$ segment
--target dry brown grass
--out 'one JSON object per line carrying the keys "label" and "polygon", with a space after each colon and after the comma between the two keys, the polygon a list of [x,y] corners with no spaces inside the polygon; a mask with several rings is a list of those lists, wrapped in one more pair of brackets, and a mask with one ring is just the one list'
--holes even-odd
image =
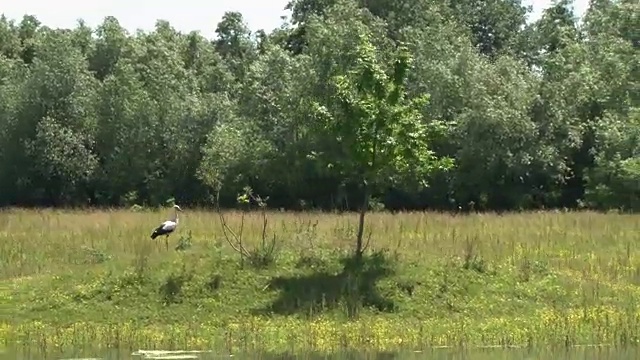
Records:
{"label": "dry brown grass", "polygon": [[[371,249],[384,248],[399,251],[406,259],[426,260],[461,255],[468,251],[470,244],[488,261],[499,261],[513,256],[522,250],[550,257],[561,257],[564,262],[594,254],[601,265],[615,258],[631,256],[636,253],[636,243],[639,239],[640,223],[638,216],[591,213],[566,213],[540,212],[502,215],[484,214],[460,216],[436,213],[371,213],[367,219],[371,235]],[[4,260],[0,266],[0,278],[8,278],[61,270],[78,264],[79,251],[84,247],[94,249],[119,257],[127,257],[139,251],[147,251],[154,256],[163,256],[164,248],[148,239],[152,229],[169,216],[167,211],[144,212],[118,211],[61,211],[53,210],[31,211],[18,209],[0,212],[0,255]],[[348,248],[352,247],[356,216],[352,214],[293,213],[271,212],[269,216],[269,231],[276,233],[283,248],[294,251],[313,246],[328,248]],[[212,243],[223,238],[223,232],[217,214],[205,211],[190,211],[181,214],[179,229],[170,238],[173,243],[183,234],[191,232],[195,246],[205,249]],[[247,244],[255,243],[261,239],[262,222],[259,213],[251,213],[245,218],[244,237]],[[241,212],[226,212],[225,216],[231,228],[239,230],[241,221]],[[314,234],[309,233],[313,223],[318,223]]]}

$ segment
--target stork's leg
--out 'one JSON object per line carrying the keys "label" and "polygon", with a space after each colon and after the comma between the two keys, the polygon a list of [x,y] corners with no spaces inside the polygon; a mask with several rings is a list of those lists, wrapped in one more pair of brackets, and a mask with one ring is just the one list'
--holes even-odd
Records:
{"label": "stork's leg", "polygon": [[168,252],[168,239],[169,235],[168,234],[165,238],[166,249]]}

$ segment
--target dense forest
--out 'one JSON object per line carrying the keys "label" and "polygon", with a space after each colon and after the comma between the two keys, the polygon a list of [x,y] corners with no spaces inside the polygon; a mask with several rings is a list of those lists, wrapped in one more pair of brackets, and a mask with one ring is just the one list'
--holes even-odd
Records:
{"label": "dense forest", "polygon": [[[0,206],[103,206],[158,205],[173,197],[181,204],[208,205],[219,192],[222,204],[231,205],[245,185],[268,199],[270,207],[294,209],[356,207],[362,193],[361,172],[370,139],[377,139],[385,162],[371,184],[372,205],[392,209],[451,209],[506,210],[545,208],[640,209],[640,6],[637,0],[594,0],[580,21],[573,14],[570,0],[556,1],[536,22],[526,22],[529,10],[518,0],[293,0],[288,6],[292,18],[274,31],[251,33],[238,12],[227,12],[217,25],[215,39],[206,39],[197,32],[178,33],[167,21],[158,20],[154,31],[130,34],[111,16],[94,30],[81,22],[73,29],[52,29],[27,14],[20,22],[0,18]],[[402,54],[406,57],[401,95],[387,94],[384,86],[360,84],[369,76],[392,83]],[[418,171],[420,156],[406,162],[407,154],[421,153],[450,164]],[[386,138],[370,129],[385,122]]]}

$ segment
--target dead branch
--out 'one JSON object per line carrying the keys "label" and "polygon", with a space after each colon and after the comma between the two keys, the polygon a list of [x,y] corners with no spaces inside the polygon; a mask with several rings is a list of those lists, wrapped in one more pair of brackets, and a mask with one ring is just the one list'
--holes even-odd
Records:
{"label": "dead branch", "polygon": [[255,259],[257,257],[271,258],[276,248],[277,238],[275,232],[269,245],[267,239],[268,217],[266,213],[266,202],[262,198],[253,194],[250,188],[245,188],[245,199],[249,207],[252,200],[259,205],[263,220],[261,249],[247,250],[243,244],[243,234],[245,218],[248,209],[243,209],[241,219],[240,229],[237,233],[228,225],[219,205],[219,191],[216,197],[217,210],[222,226],[224,235],[226,240],[233,249],[240,254],[242,262],[244,258]]}
{"label": "dead branch", "polygon": [[[249,252],[246,250],[242,244],[242,233],[244,225],[244,213],[241,219],[241,227],[239,235],[234,232],[228,225],[220,208],[219,203],[219,190],[216,196],[216,207],[222,226],[223,230],[223,234],[226,240],[233,249],[240,254],[243,258],[249,256]],[[236,242],[232,241],[231,236]]]}

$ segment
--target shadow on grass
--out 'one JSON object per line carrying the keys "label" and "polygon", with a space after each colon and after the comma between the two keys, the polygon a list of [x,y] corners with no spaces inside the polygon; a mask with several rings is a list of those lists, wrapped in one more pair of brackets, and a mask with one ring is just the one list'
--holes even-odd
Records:
{"label": "shadow on grass", "polygon": [[393,274],[395,269],[394,264],[383,252],[377,252],[371,255],[365,255],[360,259],[350,256],[341,259],[342,271],[336,274],[325,271],[316,272],[311,274],[288,277],[282,276],[272,279],[269,283],[269,288],[279,292],[279,297],[267,307],[257,312],[264,313],[273,313],[283,315],[290,315],[296,313],[311,315],[318,314],[324,311],[342,307],[350,318],[357,316],[360,309],[364,307],[372,307],[384,312],[391,312],[395,310],[395,305],[393,301],[384,298],[380,293],[376,285],[378,281]]}

